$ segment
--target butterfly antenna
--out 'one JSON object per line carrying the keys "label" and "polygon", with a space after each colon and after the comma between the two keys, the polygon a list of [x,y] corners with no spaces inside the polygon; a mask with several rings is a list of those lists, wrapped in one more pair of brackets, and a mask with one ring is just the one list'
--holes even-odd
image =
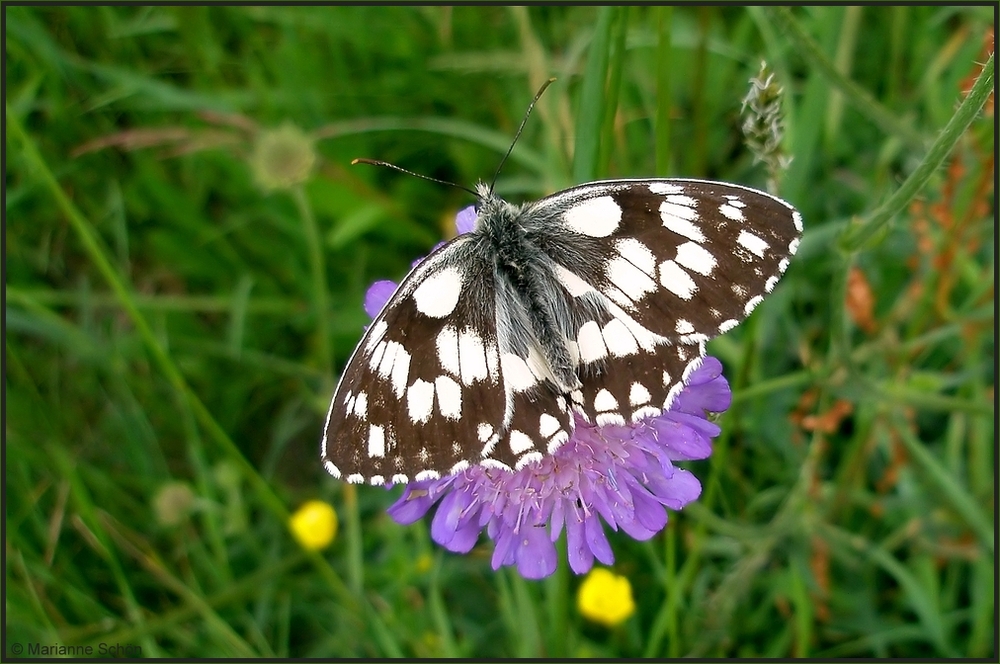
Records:
{"label": "butterfly antenna", "polygon": [[478,194],[474,191],[461,185],[413,172],[385,161],[365,158],[357,158],[351,161],[352,166],[359,163],[385,167],[425,180],[457,188],[469,193],[478,198]]}
{"label": "butterfly antenna", "polygon": [[520,125],[508,150],[501,161],[490,184],[490,190],[492,193],[497,178],[503,166],[510,155],[515,145],[525,126],[529,116],[538,100],[550,84],[557,79],[551,78],[543,83],[528,106]]}

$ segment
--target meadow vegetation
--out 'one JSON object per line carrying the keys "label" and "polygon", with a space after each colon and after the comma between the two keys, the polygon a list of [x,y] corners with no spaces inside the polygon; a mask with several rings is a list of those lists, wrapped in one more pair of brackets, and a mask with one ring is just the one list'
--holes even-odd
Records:
{"label": "meadow vegetation", "polygon": [[[995,268],[993,6],[750,8],[726,7],[29,7],[6,5],[5,315],[5,621],[8,658],[15,644],[134,645],[147,657],[391,656],[995,657]],[[322,424],[336,379],[368,320],[361,304],[370,282],[404,276],[412,261],[452,233],[455,213],[472,202],[462,191],[350,161],[365,156],[466,186],[492,176],[536,88],[554,76],[496,184],[512,202],[535,198],[583,181],[607,177],[684,176],[769,187],[800,209],[806,226],[802,246],[782,282],[746,323],[708,345],[724,366],[735,396],[709,460],[685,464],[703,483],[703,494],[646,543],[610,531],[617,573],[631,584],[635,613],[611,627],[581,616],[575,597],[582,582],[565,564],[541,583],[492,567],[486,542],[464,557],[447,553],[430,541],[428,521],[402,528],[384,514],[400,491],[348,486],[325,475],[317,457]],[[742,137],[741,103],[764,59],[780,85],[787,168],[771,177]],[[334,507],[339,525],[329,548],[302,547],[288,529],[297,507],[318,498]]]}

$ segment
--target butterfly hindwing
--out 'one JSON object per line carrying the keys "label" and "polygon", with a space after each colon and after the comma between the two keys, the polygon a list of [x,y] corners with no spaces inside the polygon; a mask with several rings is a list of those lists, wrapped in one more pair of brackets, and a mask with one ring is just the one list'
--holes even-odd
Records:
{"label": "butterfly hindwing", "polygon": [[[582,385],[581,389],[571,395],[575,409],[589,421],[601,425],[633,423],[648,417],[656,416],[669,407],[690,373],[699,365],[704,354],[704,344],[675,343],[644,328],[614,303],[604,300],[605,310],[590,315],[590,319],[578,328],[574,345],[579,359],[578,371]],[[592,291],[580,298],[600,300],[604,297]]]}

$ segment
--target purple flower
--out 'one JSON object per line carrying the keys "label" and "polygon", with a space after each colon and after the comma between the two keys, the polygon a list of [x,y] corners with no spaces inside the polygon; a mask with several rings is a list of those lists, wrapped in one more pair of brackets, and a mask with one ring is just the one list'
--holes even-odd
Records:
{"label": "purple flower", "polygon": [[[575,432],[555,453],[513,472],[475,465],[456,475],[409,483],[400,499],[387,512],[399,524],[412,524],[437,505],[431,525],[432,539],[452,552],[467,553],[475,546],[482,531],[495,542],[491,566],[515,565],[522,576],[536,580],[554,573],[558,559],[555,543],[565,528],[569,564],[578,575],[590,571],[595,559],[609,566],[615,560],[603,524],[639,540],[647,540],[666,527],[666,507],[677,511],[700,495],[701,485],[691,473],[674,465],[675,461],[703,459],[711,455],[711,440],[721,431],[707,416],[728,409],[732,396],[718,359],[707,356],[666,412],[631,425],[596,426],[577,417]],[[391,282],[378,282],[369,289],[364,306],[369,315],[377,315],[395,287]],[[458,214],[459,231],[468,232],[474,224],[475,216],[469,207]]]}

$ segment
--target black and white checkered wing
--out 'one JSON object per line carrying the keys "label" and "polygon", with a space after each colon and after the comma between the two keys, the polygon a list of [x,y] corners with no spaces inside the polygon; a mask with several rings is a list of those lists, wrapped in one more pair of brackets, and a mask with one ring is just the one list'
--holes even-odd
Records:
{"label": "black and white checkered wing", "polygon": [[568,340],[575,345],[583,388],[572,398],[578,410],[597,423],[633,421],[667,409],[689,373],[700,364],[705,341],[729,330],[749,315],[781,277],[798,245],[802,229],[800,214],[784,201],[759,191],[735,185],[697,180],[663,179],[596,182],[565,190],[525,207],[523,218],[531,222],[526,235],[554,261],[557,280],[582,313],[573,317],[576,337]]}
{"label": "black and white checkered wing", "polygon": [[568,439],[573,427],[568,400],[556,394],[541,350],[529,332],[528,313],[514,300],[499,305],[492,256],[479,245],[481,238],[466,234],[435,251],[411,271],[369,328],[345,368],[329,409],[322,445],[322,460],[329,473],[352,482],[401,483],[453,474],[475,463],[513,469],[538,458]]}

